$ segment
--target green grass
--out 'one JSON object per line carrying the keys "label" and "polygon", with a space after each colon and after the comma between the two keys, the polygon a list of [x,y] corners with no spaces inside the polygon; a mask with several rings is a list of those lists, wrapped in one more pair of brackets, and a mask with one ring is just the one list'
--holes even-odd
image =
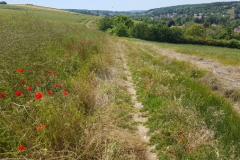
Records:
{"label": "green grass", "polygon": [[[240,117],[233,109],[231,104],[227,99],[212,92],[212,90],[198,81],[205,73],[194,66],[187,63],[174,60],[160,55],[152,57],[152,50],[143,51],[136,45],[131,42],[125,41],[126,47],[130,49],[127,54],[131,71],[137,88],[137,92],[139,99],[143,104],[142,112],[149,118],[146,124],[149,127],[152,134],[150,144],[156,144],[156,149],[158,152],[159,159],[240,159],[240,137],[239,133],[240,123]],[[180,136],[184,137],[182,140]]]}
{"label": "green grass", "polygon": [[[110,81],[110,79],[115,78],[113,72],[116,66],[114,53],[117,52],[113,43],[105,33],[95,30],[91,30],[81,24],[86,22],[77,23],[79,19],[84,19],[70,13],[62,13],[58,11],[31,10],[27,11],[21,7],[9,6],[0,6],[8,8],[0,9],[0,32],[0,95],[0,158],[43,159],[125,159],[132,156],[141,159],[144,155],[144,149],[137,137],[127,132],[134,130],[134,126],[131,121],[131,114],[132,110],[130,99],[126,89],[119,88],[117,84]],[[17,147],[21,145],[25,147],[21,152]],[[43,97],[36,98],[37,93]],[[20,91],[22,95],[16,93],[16,91]],[[18,72],[19,68],[24,71]],[[54,94],[49,94],[50,90]],[[55,21],[51,20],[51,16]]]}
{"label": "green grass", "polygon": [[53,21],[65,22],[74,23],[86,24],[88,21],[93,20],[97,20],[101,18],[101,17],[87,15],[75,13],[73,12],[69,12],[61,10],[54,9],[42,7],[26,5],[18,5],[20,6],[14,5],[0,5],[0,14],[9,15],[22,15],[20,14],[27,15],[25,14],[29,15],[43,19]]}
{"label": "green grass", "polygon": [[136,42],[140,41],[141,42],[152,44],[165,48],[167,48],[175,50],[177,52],[189,55],[193,55],[208,59],[216,60],[224,65],[240,66],[240,50],[238,49],[233,49],[221,47],[207,46],[200,45],[182,44],[161,43],[157,42],[151,42],[135,39],[128,39],[128,40]]}

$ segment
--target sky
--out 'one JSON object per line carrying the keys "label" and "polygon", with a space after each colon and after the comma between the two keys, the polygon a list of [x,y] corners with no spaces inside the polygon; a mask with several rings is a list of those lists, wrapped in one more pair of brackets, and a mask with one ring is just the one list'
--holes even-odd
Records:
{"label": "sky", "polygon": [[[213,2],[223,2],[223,1],[219,0],[4,0],[9,4],[30,4],[47,7],[62,9],[79,9],[98,10],[102,10],[121,11],[142,10],[149,10],[149,9],[171,6],[189,4],[212,3]],[[224,0],[224,3],[225,2],[230,1],[240,1],[240,0]]]}

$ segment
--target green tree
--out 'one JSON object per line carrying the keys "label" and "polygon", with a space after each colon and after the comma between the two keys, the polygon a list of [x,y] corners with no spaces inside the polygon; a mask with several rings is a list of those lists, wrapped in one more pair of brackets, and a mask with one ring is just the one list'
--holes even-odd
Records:
{"label": "green tree", "polygon": [[103,31],[105,31],[109,28],[113,28],[113,26],[114,22],[112,18],[106,17],[105,17],[99,21],[98,24],[97,23],[99,29]]}
{"label": "green tree", "polygon": [[128,27],[123,23],[118,23],[118,24],[114,26],[114,28],[109,31],[112,35],[116,35],[120,37],[128,37],[129,36],[128,31]]}
{"label": "green tree", "polygon": [[130,30],[131,35],[136,38],[145,39],[149,38],[148,37],[148,24],[147,24],[143,22],[139,23],[138,23],[133,26]]}
{"label": "green tree", "polygon": [[0,4],[7,4],[7,2],[5,1],[1,1]]}
{"label": "green tree", "polygon": [[114,24],[117,25],[120,23],[123,24],[129,28],[133,26],[134,24],[133,20],[129,17],[125,15],[116,15],[118,16],[114,17]]}
{"label": "green tree", "polygon": [[205,35],[205,29],[202,25],[196,24],[193,25],[186,29],[186,34],[189,35],[193,36],[202,37]]}

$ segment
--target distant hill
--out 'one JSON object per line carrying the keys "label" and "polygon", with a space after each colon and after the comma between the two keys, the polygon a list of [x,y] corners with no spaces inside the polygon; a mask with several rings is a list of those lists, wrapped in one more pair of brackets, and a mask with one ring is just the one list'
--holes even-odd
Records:
{"label": "distant hill", "polygon": [[68,11],[84,14],[98,16],[105,16],[112,17],[116,15],[121,14],[129,15],[131,14],[144,12],[146,10],[140,10],[124,11],[116,11],[100,10],[95,10],[79,9],[63,9],[63,10]]}
{"label": "distant hill", "polygon": [[159,8],[152,9],[147,11],[143,13],[142,14],[150,16],[161,16],[159,17],[166,15],[166,16],[182,15],[194,16],[195,13],[195,16],[203,15],[208,16],[216,14],[229,15],[236,14],[240,14],[240,1],[233,1],[231,2],[217,2],[213,3],[197,4],[191,4],[175,6]]}

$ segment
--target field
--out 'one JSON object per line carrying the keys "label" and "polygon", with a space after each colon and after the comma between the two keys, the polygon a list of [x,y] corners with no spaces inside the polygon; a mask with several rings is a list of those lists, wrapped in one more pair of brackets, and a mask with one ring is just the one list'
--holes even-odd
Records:
{"label": "field", "polygon": [[[228,159],[232,160],[240,159],[240,137],[239,133],[240,123],[240,105],[237,110],[236,104],[240,104],[240,93],[237,75],[240,71],[238,67],[240,58],[238,49],[193,45],[162,43],[151,42],[135,39],[114,37],[95,29],[99,17],[88,16],[49,8],[27,5],[0,5],[0,125],[0,159],[77,159],[132,160],[159,159],[163,160]],[[196,63],[190,63],[198,61],[203,63],[207,62],[214,67],[207,70]],[[219,72],[218,68],[222,69],[221,75]]]}
{"label": "field", "polygon": [[47,8],[35,6],[27,5],[0,5],[0,14],[11,15],[16,15],[23,14],[36,17],[39,18],[52,21],[66,22],[71,23],[75,23],[86,24],[88,21],[93,20],[97,20],[101,18],[99,17],[86,15],[74,13],[56,9]]}

